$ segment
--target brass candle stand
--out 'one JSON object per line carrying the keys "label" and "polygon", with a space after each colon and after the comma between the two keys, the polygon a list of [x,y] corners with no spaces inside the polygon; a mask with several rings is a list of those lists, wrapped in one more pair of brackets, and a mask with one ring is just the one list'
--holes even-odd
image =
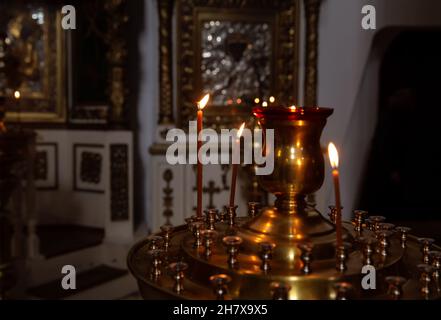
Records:
{"label": "brass candle stand", "polygon": [[[333,110],[324,108],[296,108],[273,107],[255,109],[254,113],[262,128],[275,130],[274,151],[274,170],[272,174],[259,177],[259,182],[264,189],[276,195],[275,206],[257,210],[257,203],[250,203],[248,215],[244,217],[236,214],[236,207],[228,206],[219,216],[207,210],[205,219],[191,217],[186,219],[187,224],[162,231],[134,245],[128,256],[128,267],[137,280],[141,294],[146,299],[340,299],[441,299],[440,268],[441,248],[433,244],[431,239],[412,236],[409,228],[397,227],[384,221],[384,217],[370,216],[366,211],[355,211],[353,222],[343,221],[343,245],[336,246],[334,212],[330,212],[331,221],[326,220],[314,207],[307,204],[305,197],[321,188],[324,177],[324,160],[320,145],[320,134]],[[362,279],[367,275],[361,272],[366,265],[375,267],[376,281],[375,289],[363,288]],[[163,245],[158,236],[167,239],[167,250],[158,254],[157,250]]]}

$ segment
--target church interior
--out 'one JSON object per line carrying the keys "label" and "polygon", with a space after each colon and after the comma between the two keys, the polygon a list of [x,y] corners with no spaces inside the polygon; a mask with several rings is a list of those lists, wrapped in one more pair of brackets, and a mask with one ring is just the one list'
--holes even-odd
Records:
{"label": "church interior", "polygon": [[[441,299],[441,205],[436,199],[441,193],[441,127],[435,117],[441,116],[441,59],[441,1],[435,0],[75,0],[3,0],[0,9],[0,299],[13,300],[267,299],[288,300],[361,299]],[[236,129],[239,148],[259,149],[274,160],[274,171],[266,176],[256,174],[260,164],[226,162],[202,164],[199,148],[204,148],[199,129],[217,133],[238,128],[263,131],[264,143],[248,141]],[[171,163],[168,155],[173,128],[188,134],[188,157],[195,156],[193,163]],[[365,274],[376,271],[376,285],[365,281]],[[228,141],[226,156],[230,161],[230,146]],[[270,144],[269,128],[275,134]],[[189,134],[192,122],[197,131]]]}

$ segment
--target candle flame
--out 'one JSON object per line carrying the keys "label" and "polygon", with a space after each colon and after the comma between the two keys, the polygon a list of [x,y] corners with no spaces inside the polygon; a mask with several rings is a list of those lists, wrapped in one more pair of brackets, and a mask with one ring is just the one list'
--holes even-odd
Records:
{"label": "candle flame", "polygon": [[265,100],[262,104],[262,107],[268,107],[268,104]]}
{"label": "candle flame", "polygon": [[293,161],[295,158],[295,149],[296,148],[292,147],[290,149],[290,157]]}
{"label": "candle flame", "polygon": [[240,138],[243,132],[245,126],[245,122],[243,122],[237,133],[237,138]]}
{"label": "candle flame", "polygon": [[210,96],[211,95],[207,94],[198,102],[198,109],[201,110],[206,106],[209,100]]}
{"label": "candle flame", "polygon": [[272,95],[269,99],[270,103],[274,103],[275,101],[275,97],[273,96]]}
{"label": "candle flame", "polygon": [[21,93],[20,95],[20,91],[16,90],[14,93],[14,98],[16,99],[20,99]]}
{"label": "candle flame", "polygon": [[339,164],[339,159],[338,152],[334,144],[331,141],[328,146],[328,155],[330,160],[331,166],[333,169],[337,169]]}
{"label": "candle flame", "polygon": [[295,112],[296,111],[296,107],[297,106],[293,105],[289,107],[291,110]]}

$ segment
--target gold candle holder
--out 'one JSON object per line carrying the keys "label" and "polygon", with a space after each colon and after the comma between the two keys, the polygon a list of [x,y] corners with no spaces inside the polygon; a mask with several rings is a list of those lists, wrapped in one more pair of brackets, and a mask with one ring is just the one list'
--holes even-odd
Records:
{"label": "gold candle holder", "polygon": [[[440,268],[439,258],[441,249],[429,239],[422,239],[408,234],[409,230],[395,227],[380,216],[372,216],[363,222],[363,218],[367,213],[358,212],[354,224],[342,220],[341,229],[343,244],[335,246],[336,238],[335,225],[323,217],[314,207],[306,203],[307,195],[313,193],[322,185],[324,176],[324,159],[319,141],[322,130],[332,110],[319,108],[288,108],[272,107],[254,109],[263,130],[274,129],[274,150],[267,148],[274,155],[274,170],[270,175],[258,177],[264,189],[275,194],[277,199],[274,205],[256,211],[257,204],[251,204],[250,214],[245,217],[232,206],[223,211],[215,225],[219,238],[216,242],[209,237],[202,237],[202,229],[205,235],[213,234],[214,211],[209,219],[198,217],[186,220],[187,225],[177,226],[173,229],[167,256],[175,258],[181,264],[169,266],[174,284],[168,279],[162,278],[156,283],[146,275],[149,267],[155,269],[155,261],[144,259],[150,240],[144,239],[133,247],[129,254],[128,267],[137,280],[142,296],[147,299],[169,298],[196,299],[226,299],[226,276],[230,279],[228,299],[350,299],[381,299],[392,297],[441,299],[441,291],[433,287],[432,277]],[[378,278],[378,290],[365,290],[360,285],[363,265],[373,265],[380,274],[388,275],[393,271],[395,276],[406,277],[411,285],[400,287],[402,280]],[[415,267],[424,260],[430,263],[418,267],[419,272],[415,272]],[[394,286],[388,295],[388,284]],[[188,274],[184,279],[184,271],[188,266]],[[391,235],[397,229],[401,234]],[[270,143],[268,138],[263,143]]]}

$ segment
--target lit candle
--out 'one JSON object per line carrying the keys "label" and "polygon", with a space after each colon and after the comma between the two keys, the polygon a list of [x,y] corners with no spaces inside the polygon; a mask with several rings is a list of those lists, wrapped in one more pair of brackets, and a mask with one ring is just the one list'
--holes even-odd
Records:
{"label": "lit candle", "polygon": [[20,110],[19,105],[20,107],[20,103],[19,101],[21,96],[20,91],[16,90],[15,92],[14,90],[14,97],[16,102],[16,106],[18,117],[18,121],[20,124]]}
{"label": "lit candle", "polygon": [[202,129],[203,109],[207,104],[210,96],[207,94],[198,102],[197,121],[197,216],[200,217],[202,216],[202,177],[203,175],[202,164],[199,158],[199,153],[202,143],[200,136]]}
{"label": "lit candle", "polygon": [[340,195],[339,176],[338,166],[339,164],[339,158],[337,150],[334,144],[331,142],[328,146],[328,154],[330,162],[332,169],[332,174],[334,183],[335,193],[336,218],[335,221],[336,228],[337,246],[342,246],[342,219]]}
{"label": "lit candle", "polygon": [[[234,206],[235,198],[236,183],[237,177],[238,167],[239,163],[233,163],[232,172],[232,176],[230,194],[230,206]],[[242,134],[245,125],[245,121],[241,126],[237,133],[236,140],[236,144],[238,152],[240,153],[240,138]]]}

